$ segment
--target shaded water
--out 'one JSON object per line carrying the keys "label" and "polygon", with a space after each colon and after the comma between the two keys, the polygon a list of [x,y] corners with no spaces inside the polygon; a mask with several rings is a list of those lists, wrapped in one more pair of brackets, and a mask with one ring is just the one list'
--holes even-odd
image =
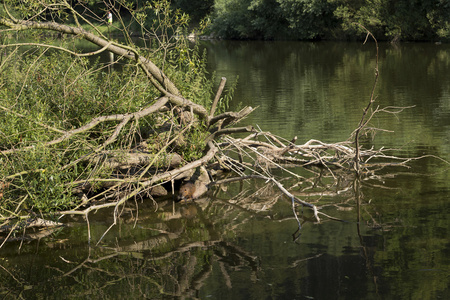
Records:
{"label": "shaded water", "polygon": [[[320,224],[312,223],[309,209],[298,210],[303,224],[300,237],[294,242],[293,235],[297,228],[290,203],[274,188],[258,181],[231,184],[212,190],[208,198],[200,200],[194,205],[173,205],[171,198],[158,204],[158,209],[150,202],[130,203],[119,224],[110,231],[99,246],[88,247],[86,222],[73,217],[63,219],[69,225],[41,241],[9,242],[1,248],[0,295],[12,298],[166,298],[178,297],[212,299],[448,299],[450,295],[450,247],[448,233],[450,228],[449,165],[435,158],[430,157],[411,162],[411,168],[392,168],[364,181],[359,181],[347,175],[338,176],[336,181],[324,174],[308,175],[315,182],[314,186],[301,183],[291,191],[304,200],[316,203],[324,213],[346,221],[336,222],[323,217]],[[251,124],[289,139],[297,135],[299,144],[313,138],[328,142],[345,141],[358,123],[372,89],[375,58],[374,44],[362,45],[357,43],[235,42],[206,42],[210,69],[232,82],[237,74],[239,81],[231,109],[246,105],[260,107],[241,124]],[[376,93],[378,106],[412,107],[398,115],[378,114],[371,125],[394,132],[381,132],[365,141],[366,146],[397,148],[393,153],[407,157],[434,155],[450,161],[450,45],[404,44],[394,47],[382,43],[379,58],[380,76]],[[94,245],[112,222],[111,212],[100,212],[89,217]]]}

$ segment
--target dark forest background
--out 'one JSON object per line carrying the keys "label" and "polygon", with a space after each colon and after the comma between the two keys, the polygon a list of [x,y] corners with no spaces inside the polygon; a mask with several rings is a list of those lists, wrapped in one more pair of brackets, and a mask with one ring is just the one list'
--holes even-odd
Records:
{"label": "dark forest background", "polygon": [[279,39],[302,40],[319,40],[323,39],[344,40],[355,39],[362,30],[355,23],[363,25],[381,40],[400,41],[441,41],[450,40],[450,1],[446,0],[172,0],[173,8],[178,8],[190,15],[194,24],[208,17],[211,23],[209,29],[215,36],[227,39],[261,39],[268,40]]}
{"label": "dark forest background", "polygon": [[[179,9],[190,16],[191,25],[208,24],[206,33],[216,38],[231,39],[288,40],[353,40],[361,37],[361,33],[365,32],[357,23],[362,25],[372,32],[379,40],[400,41],[433,41],[437,42],[450,41],[450,0],[445,0],[171,0],[172,9]],[[147,10],[152,7],[152,1],[144,0],[119,0],[115,3],[132,10]],[[97,15],[105,14],[105,9],[102,0],[72,0],[72,5],[83,3],[83,11],[87,5]]]}

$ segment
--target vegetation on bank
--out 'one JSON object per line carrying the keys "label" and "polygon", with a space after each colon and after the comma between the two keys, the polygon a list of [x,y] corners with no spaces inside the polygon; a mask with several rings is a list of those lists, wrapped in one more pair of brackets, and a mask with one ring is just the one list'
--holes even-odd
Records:
{"label": "vegetation on bank", "polygon": [[[259,0],[172,0],[171,4],[175,9],[179,9],[189,15],[192,24],[209,23],[208,33],[215,37],[230,39],[278,39],[307,40],[333,39],[338,40],[358,39],[364,31],[354,23],[361,24],[375,35],[379,40],[402,41],[448,41],[450,37],[450,2],[445,0],[427,0],[421,1],[399,0]],[[136,10],[140,10],[149,5],[147,1],[139,0],[129,4]],[[92,10],[103,10],[95,1],[87,1],[92,3]],[[151,21],[151,16],[147,17],[147,25]]]}
{"label": "vegetation on bank", "polygon": [[[365,32],[356,24],[361,24],[375,35],[378,40],[401,41],[427,41],[440,42],[450,41],[450,2],[445,0],[427,0],[421,1],[399,0],[261,0],[169,0],[170,8],[179,12],[174,22],[188,22],[190,30],[203,33],[214,38],[233,39],[292,40],[358,40]],[[145,28],[150,28],[160,21],[159,1],[131,0],[116,1],[111,6],[113,14],[113,25],[108,27],[106,15],[108,10],[108,5],[96,0],[70,2],[73,8],[84,15],[86,19],[96,26],[98,31],[104,34],[122,35],[124,29],[129,35],[140,36]],[[44,13],[43,17],[48,20],[59,20],[65,23],[74,23],[73,17],[63,10],[59,10],[58,14]],[[17,7],[24,10],[24,15],[31,14],[26,12],[32,3],[21,2]],[[91,25],[82,22],[82,26],[86,29]]]}
{"label": "vegetation on bank", "polygon": [[450,40],[450,2],[442,0],[411,1],[407,0],[381,0],[377,1],[367,0],[348,1],[344,0],[215,0],[211,10],[212,28],[218,35],[225,38],[252,39],[293,39],[300,40],[337,39],[341,40],[357,38],[361,32],[361,28],[355,25],[355,22],[361,24],[381,39],[396,41],[433,41]]}
{"label": "vegetation on bank", "polygon": [[[89,193],[96,193],[105,188],[101,178],[107,181],[112,171],[111,166],[100,161],[88,159],[95,153],[140,147],[148,154],[156,154],[165,149],[165,155],[176,151],[188,162],[201,157],[204,145],[205,126],[189,127],[183,133],[189,144],[180,142],[167,145],[168,141],[180,133],[174,128],[164,135],[155,130],[162,123],[180,122],[170,106],[158,116],[144,116],[124,125],[113,143],[105,143],[117,129],[117,123],[112,121],[102,122],[90,130],[82,131],[61,141],[54,142],[69,132],[103,116],[119,116],[141,111],[161,96],[161,91],[150,86],[148,76],[137,62],[124,60],[117,56],[108,62],[93,61],[89,56],[79,56],[76,44],[82,37],[63,35],[56,41],[39,31],[26,32],[26,42],[19,46],[18,42],[23,39],[22,33],[5,30],[1,40],[5,47],[0,48],[0,163],[0,183],[1,217],[19,216],[23,212],[39,212],[43,213],[73,208],[80,204],[81,200],[74,187],[80,181],[99,178],[89,183]],[[205,70],[205,58],[196,47],[190,48],[185,38],[171,38],[165,34],[165,40],[154,39],[140,51],[162,69],[186,98],[195,99],[196,103],[205,107],[210,107],[213,96],[214,77]],[[187,24],[180,14],[171,10],[167,1],[161,1],[159,22],[152,25],[162,27],[164,22],[171,25],[171,31],[182,31]],[[27,13],[26,7],[15,7],[10,7],[16,16],[21,14],[21,8]],[[139,143],[148,138],[153,141],[144,147]],[[216,110],[222,112],[224,100]],[[106,31],[96,27],[100,36]],[[3,8],[1,17],[9,17]],[[84,21],[82,28],[91,26]],[[123,35],[127,31],[119,30]],[[179,19],[175,24],[172,19]]]}

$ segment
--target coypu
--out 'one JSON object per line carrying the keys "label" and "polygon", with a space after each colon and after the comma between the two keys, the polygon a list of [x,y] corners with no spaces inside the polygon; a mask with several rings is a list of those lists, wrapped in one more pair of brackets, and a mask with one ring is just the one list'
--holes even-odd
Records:
{"label": "coypu", "polygon": [[193,200],[198,198],[203,195],[208,191],[209,185],[211,181],[208,173],[205,167],[201,166],[200,169],[200,173],[198,176],[194,176],[188,181],[182,184],[179,190],[178,201],[185,200],[185,202],[188,200]]}
{"label": "coypu", "polygon": [[193,200],[194,198],[194,194],[196,190],[196,185],[192,182],[189,181],[189,182],[184,183],[180,188],[178,198],[179,201],[184,200],[185,200],[185,203],[188,200]]}

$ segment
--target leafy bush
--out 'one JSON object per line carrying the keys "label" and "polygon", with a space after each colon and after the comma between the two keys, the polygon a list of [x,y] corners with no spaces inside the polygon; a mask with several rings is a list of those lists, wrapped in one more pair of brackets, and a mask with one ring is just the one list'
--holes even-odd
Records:
{"label": "leafy bush", "polygon": [[[16,49],[0,50],[2,60],[0,64],[0,97],[1,101],[0,118],[0,150],[6,151],[22,148],[27,150],[10,152],[1,156],[0,183],[8,182],[8,188],[2,188],[0,197],[2,214],[8,215],[19,209],[46,212],[71,208],[79,203],[79,198],[72,195],[73,183],[88,180],[93,176],[97,178],[107,178],[111,171],[82,159],[107,139],[117,126],[117,122],[106,122],[55,145],[44,144],[61,136],[61,132],[81,127],[96,117],[110,115],[136,112],[149,105],[160,96],[160,92],[151,87],[145,74],[132,60],[130,64],[109,70],[99,62],[73,56],[65,52],[33,47]],[[164,70],[181,91],[184,96],[209,108],[213,95],[213,82],[206,73],[205,56],[199,53],[197,48],[190,48],[185,39],[166,39],[173,44],[168,47],[156,47],[164,50],[151,52],[153,62],[164,66]],[[148,116],[126,126],[121,132],[116,142],[107,146],[105,150],[133,148],[159,121],[161,117]],[[205,146],[202,142],[206,134],[206,128],[201,126],[190,129],[189,138],[193,141],[179,150],[187,160],[199,158]],[[71,44],[63,39],[59,41],[59,46],[71,49]],[[167,120],[175,121],[169,110],[166,116]]]}

